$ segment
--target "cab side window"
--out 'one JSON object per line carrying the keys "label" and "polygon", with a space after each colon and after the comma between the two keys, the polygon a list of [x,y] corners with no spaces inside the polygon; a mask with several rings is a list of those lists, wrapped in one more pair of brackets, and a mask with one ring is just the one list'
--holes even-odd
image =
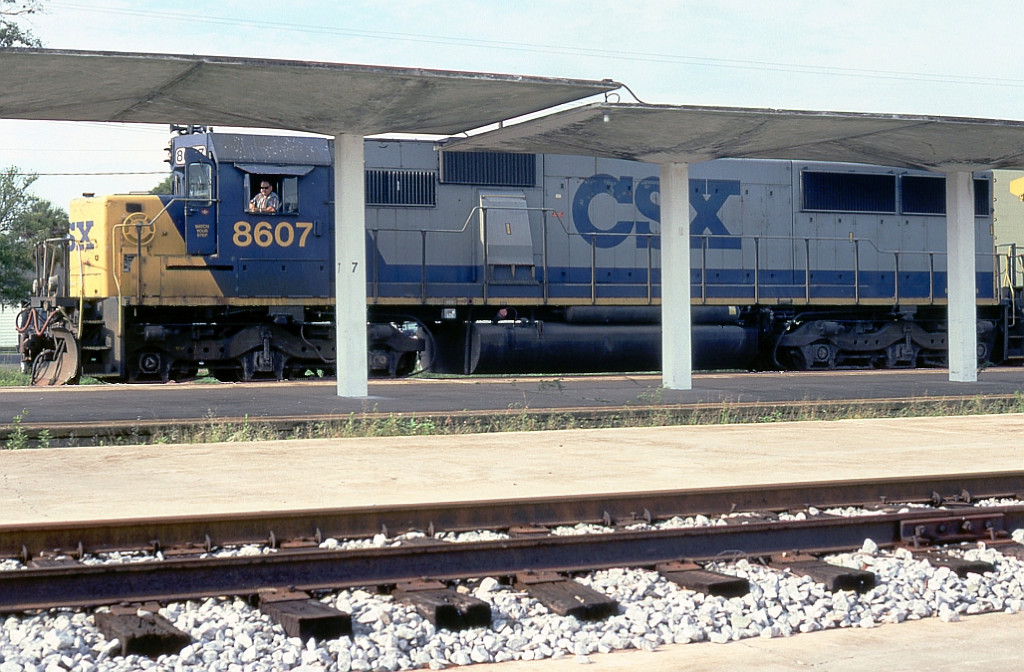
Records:
{"label": "cab side window", "polygon": [[246,192],[248,196],[246,211],[251,213],[274,214],[280,212],[280,197],[278,191],[279,180],[276,176],[266,175],[246,175]]}
{"label": "cab side window", "polygon": [[298,177],[289,176],[281,179],[281,188],[279,193],[281,202],[281,212],[293,214],[298,212]]}
{"label": "cab side window", "polygon": [[[247,174],[245,178],[246,212],[264,214],[294,214],[298,212],[299,191],[298,186],[299,177],[293,176]],[[266,205],[276,203],[272,210]]]}

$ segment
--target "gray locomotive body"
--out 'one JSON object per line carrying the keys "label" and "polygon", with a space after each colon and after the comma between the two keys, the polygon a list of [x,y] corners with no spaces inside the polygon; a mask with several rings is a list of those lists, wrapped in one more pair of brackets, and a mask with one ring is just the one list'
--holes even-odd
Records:
{"label": "gray locomotive body", "polygon": [[[475,373],[657,369],[660,365],[660,199],[657,167],[630,161],[571,156],[444,152],[427,143],[380,142],[366,144],[367,172],[393,181],[390,192],[367,190],[367,229],[370,263],[368,291],[372,312],[389,305],[404,309],[420,323],[428,345],[424,366],[436,371]],[[690,167],[691,247],[694,361],[695,368],[769,368],[906,367],[945,364],[946,236],[944,178],[926,172],[864,165],[770,160],[718,160]],[[1005,284],[1016,255],[997,249],[993,233],[993,187],[991,173],[975,176],[979,361],[999,360],[1017,354],[1008,344],[1007,299],[1015,289]],[[395,196],[412,177],[435,187]]]}

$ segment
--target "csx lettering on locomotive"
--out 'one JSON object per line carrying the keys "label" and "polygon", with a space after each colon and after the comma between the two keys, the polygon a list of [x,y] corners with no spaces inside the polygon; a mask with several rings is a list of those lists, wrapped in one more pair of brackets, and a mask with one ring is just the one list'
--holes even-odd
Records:
{"label": "csx lettering on locomotive", "polygon": [[90,237],[90,233],[94,225],[94,221],[79,221],[70,223],[69,232],[70,239],[68,244],[71,251],[80,250],[89,250],[94,249],[94,244]]}
{"label": "csx lettering on locomotive", "polygon": [[[660,238],[650,235],[658,229],[651,224],[660,222],[659,181],[658,177],[649,177],[636,181],[634,177],[599,174],[589,178],[577,189],[573,202],[573,219],[578,230],[591,245],[603,248],[614,247],[633,237],[637,248],[645,248],[649,245],[660,250]],[[740,182],[735,180],[690,179],[690,203],[696,214],[691,221],[692,247],[701,246],[701,236],[707,235],[705,244],[712,249],[741,249],[741,240],[733,236],[719,217],[719,213],[728,198],[740,195]],[[642,218],[618,221],[604,229],[594,223],[590,210],[592,202],[603,195],[621,204],[633,205]]]}

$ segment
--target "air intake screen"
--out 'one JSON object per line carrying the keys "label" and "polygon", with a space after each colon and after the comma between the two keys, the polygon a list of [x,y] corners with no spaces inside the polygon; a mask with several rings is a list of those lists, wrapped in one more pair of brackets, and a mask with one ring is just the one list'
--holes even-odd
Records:
{"label": "air intake screen", "polygon": [[443,183],[509,187],[533,187],[536,183],[536,156],[532,154],[517,154],[493,152],[443,152],[441,180]]}
{"label": "air intake screen", "polygon": [[365,171],[365,193],[366,205],[385,205],[436,206],[436,174],[431,171],[379,170]]}
{"label": "air intake screen", "polygon": [[[945,194],[945,179],[941,177],[913,176],[902,176],[901,183],[902,195],[901,202],[903,214],[927,214],[944,215],[946,211]],[[990,216],[990,182],[985,179],[974,179],[975,216]]]}
{"label": "air intake screen", "polygon": [[803,209],[819,211],[896,213],[896,181],[895,175],[816,172],[806,171],[802,174],[803,182]]}

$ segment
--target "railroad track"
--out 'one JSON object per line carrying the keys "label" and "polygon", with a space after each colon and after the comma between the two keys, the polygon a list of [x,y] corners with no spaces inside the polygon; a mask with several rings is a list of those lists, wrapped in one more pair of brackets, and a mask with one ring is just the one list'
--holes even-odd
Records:
{"label": "railroad track", "polygon": [[[1012,530],[1024,527],[1024,471],[994,474],[777,485],[751,491],[732,488],[359,509],[325,510],[234,516],[211,516],[0,527],[0,556],[20,559],[28,568],[15,572],[0,572],[0,613],[64,606],[95,606],[120,602],[171,601],[221,595],[245,595],[285,586],[306,591],[409,583],[426,577],[444,581],[476,577],[517,575],[526,572],[579,572],[618,566],[651,566],[684,559],[707,562],[724,555],[763,556],[795,551],[816,554],[854,549],[868,538],[885,547],[910,544],[922,546],[973,540],[1003,542]],[[325,539],[374,536],[395,537],[411,531],[421,533],[415,541],[388,547],[358,550],[327,550],[320,548]],[[78,562],[89,555],[114,551],[146,552],[166,558],[161,562],[91,565]],[[696,515],[709,516],[747,512],[729,525],[652,529],[659,521]],[[778,512],[818,510],[853,506],[873,510],[874,515],[851,517],[828,515],[781,519]],[[471,543],[444,543],[443,535],[473,529],[502,530],[508,538]],[[244,557],[209,557],[216,548],[258,543],[276,552]],[[551,527],[596,523],[612,533],[560,536],[550,534]],[[975,508],[974,501],[999,497],[1016,503]]]}
{"label": "railroad track", "polygon": [[[235,663],[275,655],[282,668],[312,662],[342,669],[392,669],[496,661],[656,647],[660,643],[770,636],[893,619],[1008,609],[1024,610],[1024,545],[1008,540],[1012,530],[1024,530],[1024,471],[922,478],[782,484],[751,491],[737,488],[223,516],[208,516],[0,527],[0,598],[0,613],[11,614],[0,633],[0,654],[15,661],[29,641],[29,651],[59,650],[58,659],[100,662],[108,655],[162,657],[166,664]],[[893,597],[910,591],[896,574],[922,575],[921,562],[929,563],[931,606],[920,598],[902,607]],[[73,618],[55,606],[97,609]],[[971,594],[946,596],[935,588],[941,584]],[[139,557],[129,562],[114,557],[126,550]],[[336,541],[373,535],[373,541]],[[845,515],[854,506],[862,515]],[[31,653],[28,664],[43,660]]]}

